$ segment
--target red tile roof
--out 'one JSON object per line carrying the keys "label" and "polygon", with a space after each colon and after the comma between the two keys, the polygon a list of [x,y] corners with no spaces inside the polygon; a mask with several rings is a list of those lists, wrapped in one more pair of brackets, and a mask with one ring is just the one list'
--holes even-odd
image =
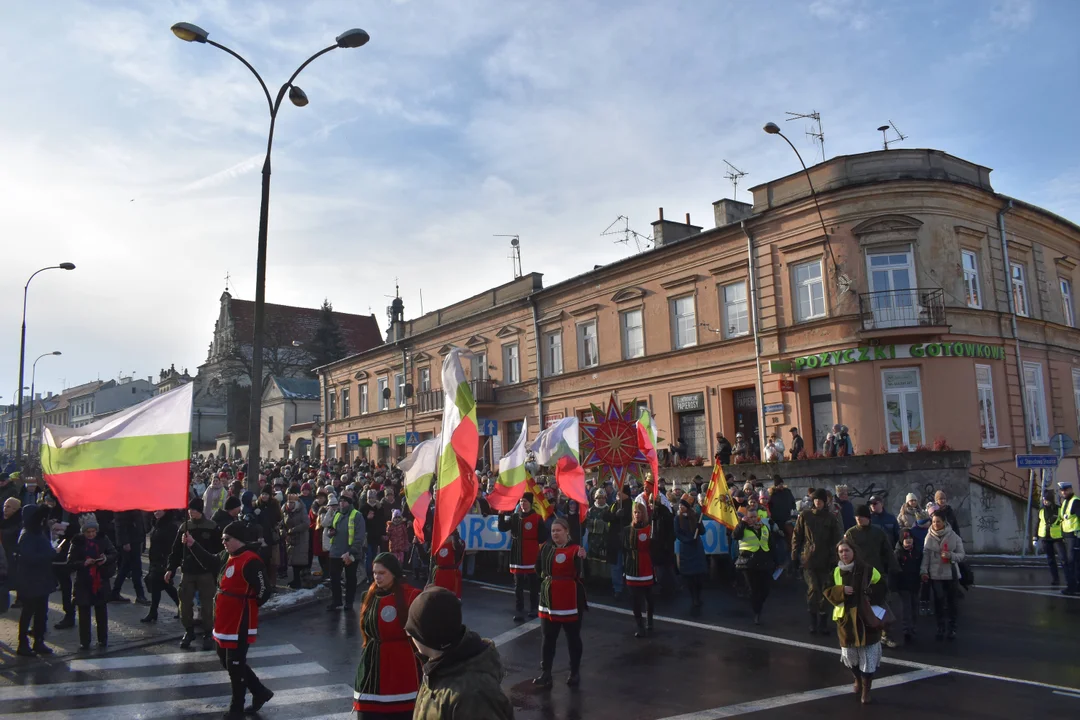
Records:
{"label": "red tile roof", "polygon": [[[281,343],[297,340],[303,345],[311,343],[319,324],[320,308],[305,308],[266,303],[265,308],[265,320],[267,333],[278,338]],[[347,355],[363,352],[384,343],[384,339],[375,316],[354,315],[335,311],[333,315],[340,328]],[[234,321],[235,337],[243,344],[249,344],[253,333],[254,302],[230,298],[230,313]]]}

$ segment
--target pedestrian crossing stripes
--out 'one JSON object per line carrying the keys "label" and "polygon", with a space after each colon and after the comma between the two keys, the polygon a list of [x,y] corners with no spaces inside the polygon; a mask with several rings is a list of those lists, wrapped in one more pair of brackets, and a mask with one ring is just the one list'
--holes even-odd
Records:
{"label": "pedestrian crossing stripes", "polygon": [[[220,662],[216,653],[202,653],[182,652],[175,653],[80,660],[74,660],[68,663],[69,669],[74,672],[92,672],[180,664],[191,664],[201,662]],[[254,646],[249,649],[247,656],[249,660],[277,657],[300,654],[301,650],[290,644],[269,646]]]}

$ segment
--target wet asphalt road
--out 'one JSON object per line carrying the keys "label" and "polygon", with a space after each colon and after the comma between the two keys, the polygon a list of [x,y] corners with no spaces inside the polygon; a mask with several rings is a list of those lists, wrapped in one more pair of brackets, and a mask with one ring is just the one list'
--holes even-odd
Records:
{"label": "wet asphalt road", "polygon": [[[870,708],[862,708],[850,694],[851,675],[840,663],[835,637],[812,637],[805,631],[801,583],[778,582],[766,608],[763,627],[752,626],[747,602],[717,588],[707,591],[705,611],[691,615],[688,598],[681,594],[658,603],[656,633],[650,639],[635,640],[627,605],[593,591],[583,630],[585,649],[582,686],[573,690],[562,683],[569,667],[564,643],[560,645],[555,667],[556,687],[550,692],[536,690],[529,681],[538,673],[540,636],[535,623],[519,625],[512,621],[513,597],[504,588],[467,584],[464,601],[467,625],[498,642],[507,674],[504,687],[512,698],[518,718],[706,719],[749,714],[761,719],[799,717],[952,718],[1060,717],[1080,710],[1080,658],[1075,650],[1080,624],[1080,599],[1062,598],[1046,585],[1045,570],[978,570],[979,585],[961,602],[960,638],[954,643],[935,643],[933,618],[922,618],[916,645],[886,652]],[[211,653],[182,653],[172,646],[155,646],[117,656],[90,655],[80,664],[58,662],[17,673],[8,684],[0,683],[0,716],[25,720],[55,720],[88,716],[87,708],[101,708],[110,720],[129,718],[207,717],[223,708],[228,682]],[[350,718],[350,689],[361,644],[356,619],[316,607],[264,622],[253,665],[279,695],[260,713],[263,718]]]}

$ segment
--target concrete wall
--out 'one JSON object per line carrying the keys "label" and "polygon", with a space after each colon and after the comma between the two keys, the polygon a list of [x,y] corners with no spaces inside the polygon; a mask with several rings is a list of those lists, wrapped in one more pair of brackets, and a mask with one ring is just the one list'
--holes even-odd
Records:
{"label": "concrete wall", "polygon": [[[970,513],[972,517],[971,540],[964,536],[966,551],[977,553],[1019,553],[1025,543],[1024,503],[980,484],[970,483]],[[1036,528],[1032,527],[1030,532],[1034,534]]]}

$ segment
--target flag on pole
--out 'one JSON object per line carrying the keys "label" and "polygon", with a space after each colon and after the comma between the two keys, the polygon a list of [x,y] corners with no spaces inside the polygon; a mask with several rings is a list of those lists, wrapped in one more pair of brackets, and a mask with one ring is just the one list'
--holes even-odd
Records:
{"label": "flag on pole", "polygon": [[498,465],[499,471],[495,486],[486,498],[491,508],[499,512],[511,512],[522,496],[526,491],[530,478],[525,466],[527,455],[526,441],[527,440],[527,418],[523,423],[521,432],[513,448],[499,460]]}
{"label": "flag on pole", "polygon": [[650,502],[654,501],[658,491],[659,475],[657,448],[657,436],[652,417],[646,408],[642,408],[637,422],[638,440],[639,449],[648,459],[652,475],[652,497],[648,498]]}
{"label": "flag on pole", "polygon": [[582,519],[587,512],[589,505],[585,491],[585,470],[580,464],[579,441],[579,422],[577,417],[569,417],[542,431],[530,448],[535,455],[536,462],[540,465],[554,468],[557,485],[566,496],[578,503]]}
{"label": "flag on pole", "polygon": [[433,534],[431,548],[439,548],[447,540],[470,509],[477,496],[478,486],[475,470],[479,447],[479,437],[475,401],[460,360],[461,350],[454,347],[444,360],[442,371],[444,402],[441,442],[441,454],[438,471]]}
{"label": "flag on pole", "polygon": [[720,464],[718,463],[713,466],[713,471],[703,506],[703,514],[722,524],[729,529],[733,530],[738,522],[738,517],[731,499],[727,480]]}
{"label": "flag on pole", "polygon": [[187,507],[191,447],[191,422],[193,395],[193,382],[171,391],[157,396],[91,424],[76,428],[48,424],[44,426],[41,447],[41,464],[44,478],[62,506],[70,512],[176,509]]}
{"label": "flag on pole", "polygon": [[438,437],[420,442],[412,451],[397,467],[404,473],[404,489],[406,504],[414,518],[413,527],[416,536],[422,543],[424,539],[424,526],[431,499],[431,489],[438,463],[441,439]]}
{"label": "flag on pole", "polygon": [[533,495],[532,509],[542,517],[545,521],[553,515],[554,509],[541,488],[534,478],[528,475],[525,485],[525,490]]}

